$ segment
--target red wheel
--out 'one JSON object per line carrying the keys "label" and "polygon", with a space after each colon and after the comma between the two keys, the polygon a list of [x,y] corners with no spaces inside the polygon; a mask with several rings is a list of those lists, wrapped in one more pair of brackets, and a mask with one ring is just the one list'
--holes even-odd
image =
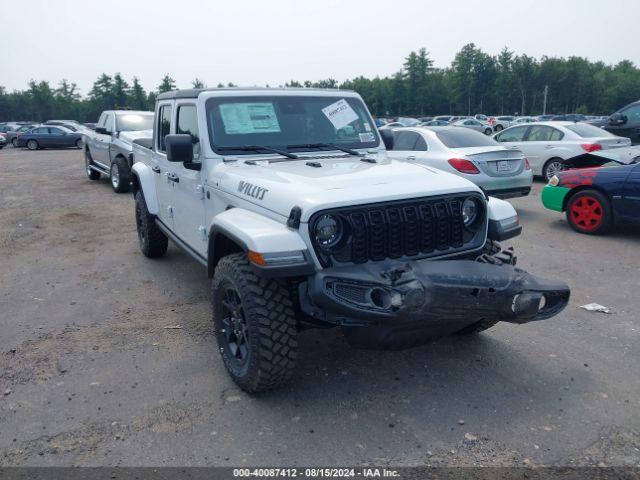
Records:
{"label": "red wheel", "polygon": [[608,200],[604,195],[597,191],[593,190],[583,190],[573,195],[568,202],[566,211],[567,219],[572,228],[580,233],[595,234],[602,234],[609,230],[611,222],[611,208]]}

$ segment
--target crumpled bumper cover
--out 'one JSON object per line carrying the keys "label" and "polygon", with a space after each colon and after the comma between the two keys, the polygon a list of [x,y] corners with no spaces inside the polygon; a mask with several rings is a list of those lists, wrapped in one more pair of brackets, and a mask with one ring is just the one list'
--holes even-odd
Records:
{"label": "crumpled bumper cover", "polygon": [[306,313],[319,320],[347,326],[402,325],[438,330],[442,334],[451,333],[480,320],[496,320],[520,324],[550,318],[562,311],[569,301],[570,289],[564,282],[544,279],[510,265],[492,265],[469,260],[446,260],[438,261],[422,260],[409,262],[391,261],[323,270],[308,278],[300,293],[301,305]]}

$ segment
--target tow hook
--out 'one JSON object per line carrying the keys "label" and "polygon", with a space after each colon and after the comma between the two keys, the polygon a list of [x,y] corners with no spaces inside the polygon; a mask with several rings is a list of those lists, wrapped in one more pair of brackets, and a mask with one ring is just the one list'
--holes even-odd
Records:
{"label": "tow hook", "polygon": [[493,265],[501,265],[505,264],[515,266],[517,262],[517,257],[513,248],[514,247],[510,247],[502,250],[494,255],[484,254],[480,255],[476,260],[477,262],[490,264]]}
{"label": "tow hook", "polygon": [[411,271],[411,267],[407,264],[403,266],[393,269],[386,271],[380,273],[381,277],[389,280],[393,286],[399,281],[403,275]]}

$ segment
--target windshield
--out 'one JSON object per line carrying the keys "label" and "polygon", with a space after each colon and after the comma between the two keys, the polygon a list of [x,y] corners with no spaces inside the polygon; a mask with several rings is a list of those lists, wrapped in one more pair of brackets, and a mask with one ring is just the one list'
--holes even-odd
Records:
{"label": "windshield", "polygon": [[228,148],[259,145],[287,151],[296,149],[295,145],[300,145],[296,151],[309,150],[308,144],[331,144],[347,148],[369,148],[378,146],[379,142],[375,127],[362,101],[357,98],[334,96],[271,96],[234,97],[217,97],[207,100],[206,107],[208,125],[211,146],[214,151],[228,155],[256,154],[255,150],[235,150]]}
{"label": "windshield", "polygon": [[149,112],[148,114],[127,114],[117,115],[117,124],[116,131],[132,131],[149,130],[153,128],[153,113]]}
{"label": "windshield", "polygon": [[573,125],[567,125],[566,128],[577,134],[579,136],[583,138],[603,137],[608,136],[615,136],[607,131],[601,128],[592,125],[586,124],[575,124]]}
{"label": "windshield", "polygon": [[470,129],[462,128],[453,128],[451,129],[445,129],[436,131],[436,135],[441,142],[446,146],[450,148],[464,148],[471,147],[494,146],[499,145],[496,141],[482,133]]}

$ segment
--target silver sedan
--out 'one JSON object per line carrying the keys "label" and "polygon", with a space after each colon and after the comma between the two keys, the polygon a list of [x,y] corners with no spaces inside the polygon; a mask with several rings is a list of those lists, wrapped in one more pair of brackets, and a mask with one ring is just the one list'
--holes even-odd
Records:
{"label": "silver sedan", "polygon": [[413,162],[452,173],[467,179],[484,189],[490,195],[502,198],[525,196],[530,193],[533,177],[531,167],[521,151],[507,149],[491,138],[481,133],[469,129],[457,127],[409,127],[393,130],[393,141],[387,153],[391,158]]}
{"label": "silver sedan", "polygon": [[469,118],[467,119],[463,119],[452,123],[451,126],[458,127],[462,127],[477,131],[485,134],[486,135],[491,135],[493,132],[493,127],[489,123],[480,121],[473,118]]}

